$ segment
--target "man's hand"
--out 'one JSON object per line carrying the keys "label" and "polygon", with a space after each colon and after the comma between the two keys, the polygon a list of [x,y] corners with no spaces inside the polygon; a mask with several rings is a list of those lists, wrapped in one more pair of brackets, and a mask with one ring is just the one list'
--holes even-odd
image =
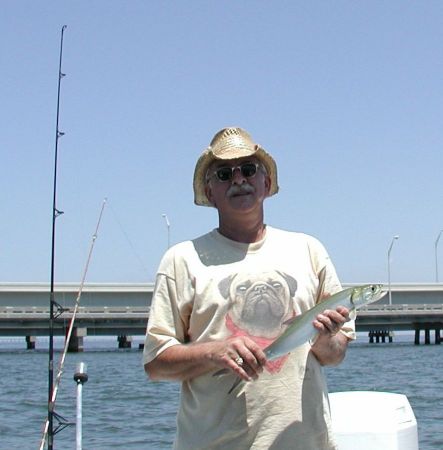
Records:
{"label": "man's hand", "polygon": [[318,360],[321,365],[337,365],[344,359],[346,352],[349,339],[344,334],[339,332],[342,327],[349,319],[349,310],[343,307],[339,307],[335,310],[326,310],[317,316],[312,325],[318,330],[319,334],[311,348],[311,350]]}
{"label": "man's hand", "polygon": [[249,382],[253,379],[257,379],[263,368],[266,363],[266,358],[262,349],[253,341],[247,337],[240,336],[227,339],[227,340],[214,343],[214,347],[209,357],[215,365],[222,368],[227,368],[231,370],[244,380]]}
{"label": "man's hand", "polygon": [[318,315],[313,323],[314,327],[318,330],[320,334],[327,335],[335,336],[340,330],[345,323],[350,320],[349,315],[349,310],[344,307],[340,306],[335,310],[326,310],[321,314]]}

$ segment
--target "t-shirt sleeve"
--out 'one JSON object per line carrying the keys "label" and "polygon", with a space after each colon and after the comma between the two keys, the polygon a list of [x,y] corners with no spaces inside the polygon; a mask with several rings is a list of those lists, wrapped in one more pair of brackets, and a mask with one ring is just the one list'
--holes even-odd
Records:
{"label": "t-shirt sleeve", "polygon": [[184,294],[184,289],[177,280],[183,278],[183,276],[175,272],[183,270],[182,264],[178,263],[175,259],[173,251],[168,251],[161,263],[156,279],[146,332],[143,356],[143,363],[145,364],[153,360],[161,353],[168,348],[172,346],[186,343],[188,336],[188,325],[189,313],[185,312],[190,305],[183,299],[190,296]]}

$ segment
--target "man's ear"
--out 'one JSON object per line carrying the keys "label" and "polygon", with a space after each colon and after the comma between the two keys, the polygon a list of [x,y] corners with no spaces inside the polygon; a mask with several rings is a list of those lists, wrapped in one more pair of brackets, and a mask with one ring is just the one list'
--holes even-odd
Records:
{"label": "man's ear", "polygon": [[271,183],[271,179],[269,175],[265,175],[265,182],[266,196],[269,196],[270,194]]}
{"label": "man's ear", "polygon": [[205,184],[205,194],[207,198],[211,204],[211,205],[215,206],[215,204],[213,200],[211,187],[209,182]]}

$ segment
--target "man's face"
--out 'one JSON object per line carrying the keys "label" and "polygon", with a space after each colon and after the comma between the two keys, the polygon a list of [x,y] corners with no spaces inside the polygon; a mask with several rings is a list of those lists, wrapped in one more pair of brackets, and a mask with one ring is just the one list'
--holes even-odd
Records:
{"label": "man's face", "polygon": [[[219,161],[214,162],[209,168],[207,174],[208,179],[205,191],[210,202],[218,209],[220,213],[232,213],[240,211],[245,212],[261,206],[264,200],[269,195],[270,179],[259,160],[253,157],[246,157],[233,160]],[[225,181],[221,181],[215,172],[220,169],[227,169],[222,171],[222,175],[226,175],[228,179]],[[255,172],[252,176],[249,174]],[[231,168],[235,168],[233,172]]]}

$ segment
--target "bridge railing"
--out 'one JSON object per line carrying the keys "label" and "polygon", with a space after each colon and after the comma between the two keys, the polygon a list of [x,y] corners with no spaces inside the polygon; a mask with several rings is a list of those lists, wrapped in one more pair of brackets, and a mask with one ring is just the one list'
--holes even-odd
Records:
{"label": "bridge railing", "polygon": [[443,314],[443,304],[397,304],[395,305],[367,305],[359,309],[358,314],[363,315],[382,314],[386,315],[393,314],[409,315],[434,314],[439,315]]}
{"label": "bridge railing", "polygon": [[[149,314],[150,307],[124,306],[114,306],[110,307],[106,306],[89,306],[85,307],[79,307],[77,313],[80,316],[106,315],[119,316],[143,315],[148,316]],[[17,316],[36,316],[49,315],[49,307],[27,306],[0,306],[0,317],[9,318],[13,318]],[[74,308],[65,308],[64,313],[68,317],[72,316],[74,312]]]}
{"label": "bridge railing", "polygon": [[[360,308],[359,314],[394,313],[401,313],[405,314],[410,313],[434,313],[439,314],[443,313],[443,304],[413,304],[377,305],[373,304]],[[111,315],[116,316],[125,315],[129,316],[134,315],[149,315],[150,307],[128,306],[80,306],[77,312],[79,316],[94,315]],[[7,318],[13,318],[18,316],[29,315],[38,316],[49,315],[49,307],[33,306],[0,306],[0,317]],[[66,308],[65,313],[69,317],[73,315],[74,308]]]}

